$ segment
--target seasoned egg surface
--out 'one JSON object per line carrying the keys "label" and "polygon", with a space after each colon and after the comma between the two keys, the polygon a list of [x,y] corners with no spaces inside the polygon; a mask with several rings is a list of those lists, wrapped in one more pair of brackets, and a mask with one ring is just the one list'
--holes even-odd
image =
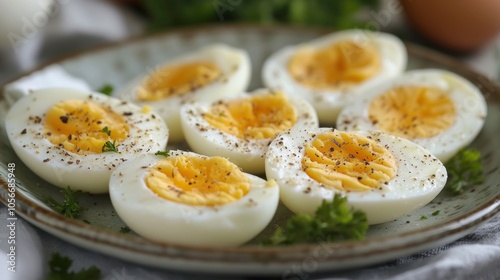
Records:
{"label": "seasoned egg surface", "polygon": [[236,246],[247,242],[265,228],[275,213],[279,200],[279,189],[275,182],[266,180],[243,172],[235,165],[222,157],[208,157],[190,152],[172,151],[168,157],[144,155],[121,165],[113,172],[110,181],[110,195],[112,203],[118,215],[133,231],[145,237],[159,242],[181,244],[196,246]]}
{"label": "seasoned egg surface", "polygon": [[11,107],[5,118],[5,122],[8,138],[14,150],[21,160],[37,175],[56,186],[95,193],[103,193],[108,191],[109,177],[116,166],[128,160],[131,154],[152,153],[165,148],[168,137],[168,130],[165,124],[157,114],[128,102],[109,97],[102,94],[61,88],[52,88],[35,91],[19,100]]}
{"label": "seasoned egg surface", "polygon": [[275,180],[280,187],[280,198],[284,205],[293,212],[313,214],[324,200],[332,200],[336,192],[346,196],[350,205],[365,212],[369,223],[374,224],[391,221],[429,203],[443,188],[447,179],[447,173],[443,163],[425,149],[409,140],[380,132],[347,132],[326,128],[288,131],[276,137],[269,147],[266,156],[266,175],[269,180]]}
{"label": "seasoned egg surface", "polygon": [[246,51],[221,44],[215,44],[184,55],[164,63],[131,81],[124,89],[116,92],[119,98],[141,105],[149,105],[162,116],[170,131],[169,142],[178,142],[184,139],[180,122],[179,110],[182,104],[195,101],[210,101],[241,92],[245,90],[249,84],[251,69],[250,60]]}
{"label": "seasoned egg surface", "polygon": [[259,89],[250,94],[242,93],[234,97],[227,98],[212,102],[203,102],[184,105],[181,109],[181,117],[183,130],[187,141],[192,150],[201,154],[226,157],[247,172],[255,174],[264,173],[264,159],[269,143],[280,133],[288,129],[305,128],[318,128],[318,121],[314,110],[310,104],[303,100],[289,97],[280,91],[273,91],[266,89]]}
{"label": "seasoned egg surface", "polygon": [[379,32],[372,32],[364,30],[347,30],[333,33],[311,41],[294,46],[289,46],[282,49],[273,54],[265,61],[262,72],[263,83],[268,87],[282,90],[291,96],[302,98],[311,103],[317,112],[320,123],[326,125],[333,125],[341,109],[347,104],[359,97],[360,92],[366,89],[371,88],[382,80],[396,76],[403,72],[406,67],[407,57],[406,49],[401,41],[395,36]]}
{"label": "seasoned egg surface", "polygon": [[381,84],[376,88],[370,90],[359,100],[347,106],[340,114],[337,121],[337,128],[341,130],[369,130],[385,132],[409,139],[426,148],[444,163],[461,149],[471,143],[483,127],[487,112],[486,102],[478,89],[467,80],[453,73],[444,70],[430,69],[409,71],[401,76]]}

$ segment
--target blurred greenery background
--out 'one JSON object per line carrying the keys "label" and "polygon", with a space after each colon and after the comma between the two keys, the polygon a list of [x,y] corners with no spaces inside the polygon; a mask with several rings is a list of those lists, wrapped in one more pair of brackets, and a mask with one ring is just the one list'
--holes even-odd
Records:
{"label": "blurred greenery background", "polygon": [[144,0],[137,3],[149,19],[151,31],[161,30],[170,27],[189,25],[194,25],[202,23],[233,22],[280,23],[286,23],[300,25],[313,25],[341,29],[357,27],[362,21],[356,17],[356,13],[363,8],[377,8],[378,0],[188,0]]}

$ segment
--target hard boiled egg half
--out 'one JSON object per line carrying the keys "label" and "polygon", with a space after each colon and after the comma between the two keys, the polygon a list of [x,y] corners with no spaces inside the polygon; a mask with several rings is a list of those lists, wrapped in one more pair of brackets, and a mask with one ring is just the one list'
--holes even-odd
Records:
{"label": "hard boiled egg half", "polygon": [[280,134],[271,144],[266,155],[266,175],[269,180],[274,179],[280,187],[280,198],[284,205],[293,212],[313,214],[324,200],[331,201],[336,193],[346,196],[350,205],[365,212],[369,223],[374,224],[391,221],[428,203],[437,196],[446,183],[447,173],[443,164],[427,150],[409,140],[380,132],[346,132],[328,128],[319,128],[310,130],[290,131]]}
{"label": "hard boiled egg half", "polygon": [[5,125],[10,143],[16,153],[26,166],[43,179],[59,187],[96,193],[108,192],[109,178],[115,167],[127,161],[134,154],[154,153],[165,148],[168,137],[167,127],[160,117],[148,108],[142,108],[128,102],[109,97],[103,94],[62,88],[50,88],[35,91],[17,101],[9,110],[5,118]]}
{"label": "hard boiled egg half", "polygon": [[255,174],[264,173],[264,159],[267,148],[276,135],[288,129],[307,128],[318,128],[318,121],[315,111],[309,103],[301,99],[288,97],[281,91],[274,91],[267,89],[260,89],[249,94],[241,93],[236,96],[212,102],[202,102],[183,105],[181,109],[181,122],[187,142],[192,150],[205,155],[226,157],[247,172]]}
{"label": "hard boiled egg half", "polygon": [[483,126],[487,113],[487,108],[485,100],[478,88],[462,77],[449,71],[435,69],[412,70],[399,77],[389,80],[366,92],[361,99],[347,106],[338,117],[337,128],[341,130],[369,130],[385,132],[409,139],[426,148],[444,163],[462,148],[471,143],[478,134]]}
{"label": "hard boiled egg half", "polygon": [[144,74],[134,79],[122,90],[117,91],[117,96],[121,99],[133,102],[137,104],[151,106],[165,121],[170,131],[170,142],[178,142],[184,139],[180,121],[179,110],[182,104],[195,101],[209,101],[245,91],[249,83],[251,70],[250,60],[246,51],[221,44],[214,44],[163,63],[154,69],[150,69]]}
{"label": "hard boiled egg half", "polygon": [[110,180],[110,197],[115,210],[122,220],[135,232],[154,241],[197,246],[236,246],[247,242],[265,228],[275,213],[279,200],[279,189],[274,181],[268,181],[250,174],[243,173],[236,165],[221,157],[208,157],[190,152],[172,151],[168,157],[144,155],[119,166],[113,173]]}
{"label": "hard boiled egg half", "polygon": [[265,61],[262,72],[263,83],[266,87],[280,89],[291,96],[302,98],[311,103],[315,109],[322,125],[334,125],[338,114],[344,106],[359,97],[360,92],[373,86],[384,79],[396,76],[403,72],[406,68],[407,56],[406,49],[401,40],[394,36],[389,34],[364,30],[347,30],[333,33],[317,39],[294,46],[288,46],[274,53]]}

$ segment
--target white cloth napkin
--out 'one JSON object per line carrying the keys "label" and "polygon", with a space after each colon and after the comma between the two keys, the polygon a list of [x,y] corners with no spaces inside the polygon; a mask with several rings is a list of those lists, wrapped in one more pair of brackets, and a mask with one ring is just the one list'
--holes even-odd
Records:
{"label": "white cloth napkin", "polygon": [[[94,0],[33,0],[34,4],[38,2],[39,8],[32,9],[34,12],[24,16],[25,20],[21,26],[13,26],[14,29],[0,36],[6,36],[10,33],[15,39],[12,44],[4,44],[0,51],[0,83],[20,73],[58,56],[80,50],[106,42],[122,39],[143,32],[144,25],[140,18],[124,8],[112,4],[108,1]],[[46,15],[47,20],[45,24],[41,24],[37,19],[40,15]],[[0,0],[0,11],[3,5],[9,5],[6,0]],[[44,8],[47,1],[52,3],[51,8]],[[0,25],[4,23],[0,17]],[[18,0],[23,3],[27,0]]]}
{"label": "white cloth napkin", "polygon": [[[36,36],[30,39],[19,50],[9,49],[0,51],[0,83],[22,71],[26,70],[60,54],[77,50],[104,42],[124,38],[141,32],[143,25],[139,19],[126,11],[107,2],[96,0],[54,0],[58,6],[46,26],[40,27]],[[436,280],[459,279],[471,279],[486,280],[500,279],[500,215],[480,227],[473,233],[453,243],[414,255],[376,266],[324,275],[313,275],[306,279],[393,279]],[[171,280],[204,279],[220,279],[222,277],[187,274],[156,269],[129,263],[72,245],[30,225],[19,217],[16,222],[17,232],[16,240],[19,244],[17,254],[18,268],[16,274],[6,270],[9,250],[8,243],[9,229],[5,226],[0,227],[0,279],[27,280],[43,279],[48,268],[48,261],[52,252],[58,252],[74,260],[72,270],[77,270],[94,265],[100,268],[105,280],[122,280],[145,279],[154,280],[167,279]],[[476,58],[470,58],[467,62],[479,71],[490,77],[497,77],[497,70],[494,62],[494,52],[488,48]],[[7,208],[0,204],[0,221],[7,215]],[[23,94],[23,85],[16,84],[10,88]],[[227,277],[226,279],[248,279],[243,277]]]}
{"label": "white cloth napkin", "polygon": [[359,270],[342,273],[333,278],[329,277],[321,278],[321,280],[332,279],[353,279],[360,280],[364,279],[375,280],[445,280],[449,279],[458,280],[492,280],[500,279],[500,216],[498,215],[487,223],[480,227],[473,233],[466,236],[450,244],[432,249],[412,256],[401,258],[387,264]]}
{"label": "white cloth napkin", "polygon": [[34,90],[53,87],[64,87],[86,91],[92,91],[91,87],[82,79],[69,75],[59,64],[55,64],[46,67],[29,75],[10,83],[6,84],[4,88],[4,97],[6,100],[8,106],[12,106],[12,104],[20,98],[31,93]]}
{"label": "white cloth napkin", "polygon": [[20,219],[9,220],[6,218],[18,218],[9,215],[6,207],[2,205],[0,208],[0,219],[2,222],[0,229],[0,262],[2,266],[0,269],[0,279],[5,280],[15,280],[42,279],[48,267],[45,261],[44,250],[39,236],[35,230],[25,221]]}

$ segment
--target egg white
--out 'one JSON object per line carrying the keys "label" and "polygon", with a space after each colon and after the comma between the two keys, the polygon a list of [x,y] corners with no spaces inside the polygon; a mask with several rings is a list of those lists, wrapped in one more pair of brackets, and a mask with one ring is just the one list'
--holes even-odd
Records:
{"label": "egg white", "polygon": [[[133,102],[140,105],[147,105],[152,107],[165,121],[170,131],[170,142],[179,142],[185,139],[181,128],[179,110],[182,104],[197,101],[210,101],[241,92],[246,90],[250,81],[251,69],[251,63],[248,53],[244,50],[232,47],[222,44],[214,44],[200,49],[160,64],[156,66],[155,70],[142,74],[135,78],[121,90],[116,91],[116,96],[121,99]],[[164,67],[187,63],[196,61],[209,61],[215,63],[220,69],[222,73],[222,77],[206,85],[183,94],[153,101],[141,101],[137,99],[136,95],[143,82],[147,80],[155,72]]]}
{"label": "egg white", "polygon": [[[219,101],[211,102],[200,102],[184,105],[181,109],[181,120],[182,126],[187,142],[192,150],[198,153],[213,156],[221,156],[227,158],[245,171],[254,174],[259,174],[264,173],[264,166],[265,154],[270,143],[274,139],[242,139],[228,133],[224,132],[213,126],[204,119],[203,114],[209,111],[211,105]],[[316,113],[313,108],[307,101],[297,98],[289,98],[289,101],[296,110],[297,119],[295,125],[290,129],[309,128],[317,128],[319,124]],[[255,95],[269,93],[270,89],[261,89],[248,93],[241,93],[235,96],[223,99],[226,101],[235,99],[248,98]]]}
{"label": "egg white", "polygon": [[410,70],[399,77],[388,80],[374,88],[369,90],[358,100],[345,107],[339,116],[337,122],[337,129],[346,131],[355,130],[363,130],[376,131],[379,129],[371,121],[368,114],[368,109],[372,100],[394,87],[411,85],[416,86],[425,86],[438,88],[445,92],[455,105],[457,119],[448,129],[435,136],[426,138],[414,139],[412,141],[424,147],[442,161],[446,162],[462,148],[470,144],[480,132],[483,126],[487,113],[487,106],[484,98],[479,89],[466,79],[454,73],[444,70],[434,69]]}
{"label": "egg white", "polygon": [[[346,30],[333,33],[327,35],[311,41],[302,43],[298,45],[285,47],[272,54],[265,62],[262,71],[262,77],[265,87],[281,89],[291,96],[302,98],[311,103],[317,112],[320,123],[327,126],[334,125],[337,117],[342,108],[359,97],[362,92],[367,89],[372,88],[378,83],[388,78],[394,77],[400,74],[405,70],[407,62],[407,54],[406,49],[402,41],[398,38],[390,34],[379,32],[373,32],[365,30]],[[296,52],[304,48],[320,49],[345,40],[352,40],[361,44],[371,44],[375,45],[381,58],[381,68],[377,74],[370,78],[347,90],[326,90],[314,89],[304,86],[295,80],[290,74],[287,67],[290,59]]]}
{"label": "egg white", "polygon": [[[69,186],[73,190],[80,190],[92,193],[104,193],[108,191],[109,178],[115,167],[129,159],[132,154],[151,153],[165,149],[168,138],[168,129],[160,116],[153,112],[143,113],[140,107],[102,94],[62,88],[50,88],[35,91],[31,94],[23,97],[12,106],[5,117],[5,126],[9,140],[15,152],[25,165],[44,180],[59,187],[65,188]],[[43,129],[46,112],[57,103],[69,99],[90,100],[103,106],[109,106],[126,121],[129,126],[129,137],[118,145],[118,153],[108,152],[98,154],[78,155],[53,144],[44,136]],[[33,117],[39,117],[39,121],[34,121]]]}
{"label": "egg white", "polygon": [[336,192],[347,197],[349,205],[366,213],[369,224],[375,224],[391,221],[423,206],[436,197],[445,185],[447,178],[447,173],[443,164],[434,156],[420,146],[408,140],[391,135],[378,132],[354,132],[359,135],[371,138],[387,148],[395,157],[398,169],[395,177],[386,184],[381,185],[369,191],[359,192],[353,191],[349,192],[330,189],[323,187],[322,184],[308,176],[302,169],[302,162],[305,144],[311,142],[317,134],[331,130],[331,128],[319,128],[315,129],[285,132],[278,136],[270,145],[266,155],[266,175],[268,180],[274,179],[280,187],[280,199],[287,208],[296,213],[314,214],[316,210],[321,204],[323,200],[332,201]]}
{"label": "egg white", "polygon": [[[164,158],[161,156],[143,155],[118,167],[113,173],[110,180],[110,193],[111,201],[118,215],[132,230],[140,235],[152,240],[164,243],[171,243],[195,246],[208,246],[212,247],[237,246],[247,242],[264,229],[274,216],[279,200],[279,189],[276,184],[246,173],[251,185],[248,193],[239,200],[224,205],[214,206],[195,206],[171,201],[160,197],[147,187],[144,180],[149,168]],[[177,151],[171,151],[169,156],[190,155],[205,157],[191,152]]]}

